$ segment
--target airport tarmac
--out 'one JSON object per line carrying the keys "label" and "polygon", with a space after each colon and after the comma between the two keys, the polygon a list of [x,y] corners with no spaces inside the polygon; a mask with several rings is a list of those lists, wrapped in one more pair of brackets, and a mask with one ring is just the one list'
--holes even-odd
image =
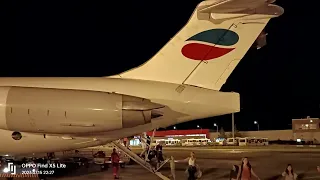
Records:
{"label": "airport tarmac", "polygon": [[[255,151],[243,149],[216,151],[211,151],[204,148],[194,149],[196,148],[187,148],[177,149],[168,149],[164,150],[165,156],[174,156],[176,160],[187,158],[191,150],[196,153],[197,161],[201,168],[204,176],[200,179],[207,180],[228,180],[230,170],[233,164],[239,164],[242,157],[248,157],[252,165],[254,170],[262,180],[273,180],[282,179],[278,177],[284,170],[288,163],[292,164],[295,172],[303,179],[313,180],[320,179],[320,173],[316,173],[316,166],[320,164],[320,154],[315,152],[287,152],[259,151]],[[130,180],[134,179],[141,180],[159,179],[158,177],[152,174],[138,165],[127,165],[126,168],[120,170],[120,177],[124,180]],[[50,178],[53,179],[61,180],[90,179],[99,179],[104,180],[109,179],[113,179],[111,169],[103,172],[100,172],[98,167],[89,168],[88,172],[82,170],[80,174],[75,174],[69,177],[57,178]],[[187,179],[185,172],[186,164],[176,163],[176,180],[182,180]],[[169,176],[170,172],[169,163],[160,170],[164,175]]]}

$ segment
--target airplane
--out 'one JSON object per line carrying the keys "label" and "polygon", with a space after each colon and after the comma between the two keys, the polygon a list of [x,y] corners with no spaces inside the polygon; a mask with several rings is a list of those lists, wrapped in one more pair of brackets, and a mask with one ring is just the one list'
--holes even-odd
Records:
{"label": "airplane", "polygon": [[140,66],[119,74],[107,77],[87,78],[35,78],[31,77],[11,78],[0,78],[0,128],[1,140],[0,155],[7,155],[14,156],[24,154],[54,152],[71,150],[107,144],[118,139],[131,136],[155,129],[198,119],[233,113],[240,111],[240,94],[233,92],[220,92],[221,88],[237,65],[264,29],[270,19],[282,15],[285,11],[279,6],[271,4],[275,1],[255,0],[207,0],[198,4],[186,25],[157,53],[148,61]]}

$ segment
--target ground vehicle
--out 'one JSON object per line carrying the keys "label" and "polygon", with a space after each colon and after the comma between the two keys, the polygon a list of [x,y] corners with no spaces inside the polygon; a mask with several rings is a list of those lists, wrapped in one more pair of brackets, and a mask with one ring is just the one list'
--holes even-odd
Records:
{"label": "ground vehicle", "polygon": [[[100,165],[102,171],[105,170],[107,170],[109,166],[111,163],[111,156],[106,156],[104,152],[103,151],[99,151],[95,154],[94,155],[94,160],[93,160],[95,164]],[[121,160],[120,161],[119,163],[121,168],[123,168],[125,167],[125,163],[130,161],[130,158],[120,152],[118,152],[119,155]]]}
{"label": "ground vehicle", "polygon": [[87,168],[89,167],[89,159],[88,159],[84,157],[72,157],[68,159],[70,159],[70,160],[78,164],[79,166],[83,166]]}
{"label": "ground vehicle", "polygon": [[182,142],[182,146],[195,146],[204,145],[208,145],[208,142],[211,142],[210,139],[204,138],[200,138],[198,139],[183,139]]}
{"label": "ground vehicle", "polygon": [[246,138],[240,138],[239,141],[239,146],[247,146],[248,144],[248,139]]}
{"label": "ground vehicle", "polygon": [[60,161],[66,164],[71,164],[69,165],[75,168],[81,168],[79,167],[83,166],[87,168],[89,167],[89,160],[87,158],[81,157],[67,157],[69,158],[64,158]]}
{"label": "ground vehicle", "polygon": [[151,144],[151,146],[157,146],[155,145],[160,144],[164,145],[165,144],[167,139],[157,139],[153,140],[153,142]]}
{"label": "ground vehicle", "polygon": [[239,139],[241,139],[237,137],[235,138],[227,138],[226,143],[227,145],[231,145],[238,146],[239,144]]}
{"label": "ground vehicle", "polygon": [[263,145],[264,146],[269,145],[269,143],[268,138],[261,138],[257,139],[257,145]]}
{"label": "ground vehicle", "polygon": [[107,158],[105,152],[101,151],[99,151],[93,155],[94,159],[94,163],[100,165],[102,171],[108,169],[108,165],[107,163],[109,160],[108,156]]}
{"label": "ground vehicle", "polygon": [[167,138],[169,139],[165,140],[165,145],[168,146],[174,146],[179,144],[180,142],[180,140],[178,139]]}
{"label": "ground vehicle", "polygon": [[240,138],[239,141],[239,146],[259,146],[264,145],[264,146],[269,144],[268,141],[268,139],[266,138],[258,138],[247,137],[243,138]]}

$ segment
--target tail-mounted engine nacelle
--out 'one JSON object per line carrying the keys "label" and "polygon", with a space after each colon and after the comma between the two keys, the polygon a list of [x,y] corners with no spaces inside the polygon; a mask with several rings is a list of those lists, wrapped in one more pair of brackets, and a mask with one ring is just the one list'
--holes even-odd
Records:
{"label": "tail-mounted engine nacelle", "polygon": [[79,90],[54,89],[42,88],[12,87],[0,87],[0,92],[1,96],[0,101],[0,128],[7,130],[16,131],[12,134],[12,138],[18,140],[22,137],[20,132],[28,132],[46,134],[50,133],[59,134],[69,134],[90,133],[111,131],[123,128],[129,128],[145,124],[150,123],[152,118],[160,116],[154,113],[154,109],[158,109],[165,106],[154,103],[147,99],[131,96],[113,93]]}

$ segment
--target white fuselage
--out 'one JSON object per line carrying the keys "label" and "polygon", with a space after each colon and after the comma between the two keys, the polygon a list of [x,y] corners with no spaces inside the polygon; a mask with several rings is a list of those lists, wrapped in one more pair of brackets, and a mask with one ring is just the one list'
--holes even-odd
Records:
{"label": "white fuselage", "polygon": [[[150,123],[144,125],[140,125],[133,128],[126,128],[110,131],[97,133],[65,135],[73,138],[69,139],[62,138],[63,135],[46,135],[45,139],[43,134],[29,133],[25,133],[21,132],[24,137],[20,140],[13,140],[11,136],[12,131],[4,130],[0,130],[2,135],[0,153],[13,155],[18,154],[61,151],[81,148],[105,144],[114,140],[134,135],[160,127],[167,127],[175,124],[197,119],[221,115],[236,112],[240,110],[239,98],[239,94],[235,93],[227,93],[190,86],[184,86],[176,84],[142,80],[120,79],[114,78],[0,78],[0,87],[11,87],[15,86],[22,87],[30,87],[79,90],[85,90],[105,92],[111,92],[144,98],[166,106],[162,108],[163,116],[155,119]],[[0,122],[5,121],[5,113],[0,110]],[[2,106],[5,106],[5,97],[0,97]]]}
{"label": "white fuselage", "polygon": [[[176,124],[193,120],[227,114],[240,111],[240,98],[238,93],[228,93],[219,91],[237,65],[265,27],[270,19],[282,15],[284,11],[281,7],[262,0],[256,2],[244,0],[232,0],[219,3],[215,0],[208,0],[199,3],[186,25],[157,53],[146,63],[129,71],[107,78],[0,78],[0,123],[1,143],[0,154],[12,155],[62,151],[100,145],[122,138],[135,135],[161,127],[166,127]],[[94,108],[102,104],[104,108]],[[78,90],[87,91],[81,94]],[[71,130],[64,126],[72,126]],[[121,103],[121,109],[117,106]],[[90,130],[80,128],[88,128],[90,126]]]}

